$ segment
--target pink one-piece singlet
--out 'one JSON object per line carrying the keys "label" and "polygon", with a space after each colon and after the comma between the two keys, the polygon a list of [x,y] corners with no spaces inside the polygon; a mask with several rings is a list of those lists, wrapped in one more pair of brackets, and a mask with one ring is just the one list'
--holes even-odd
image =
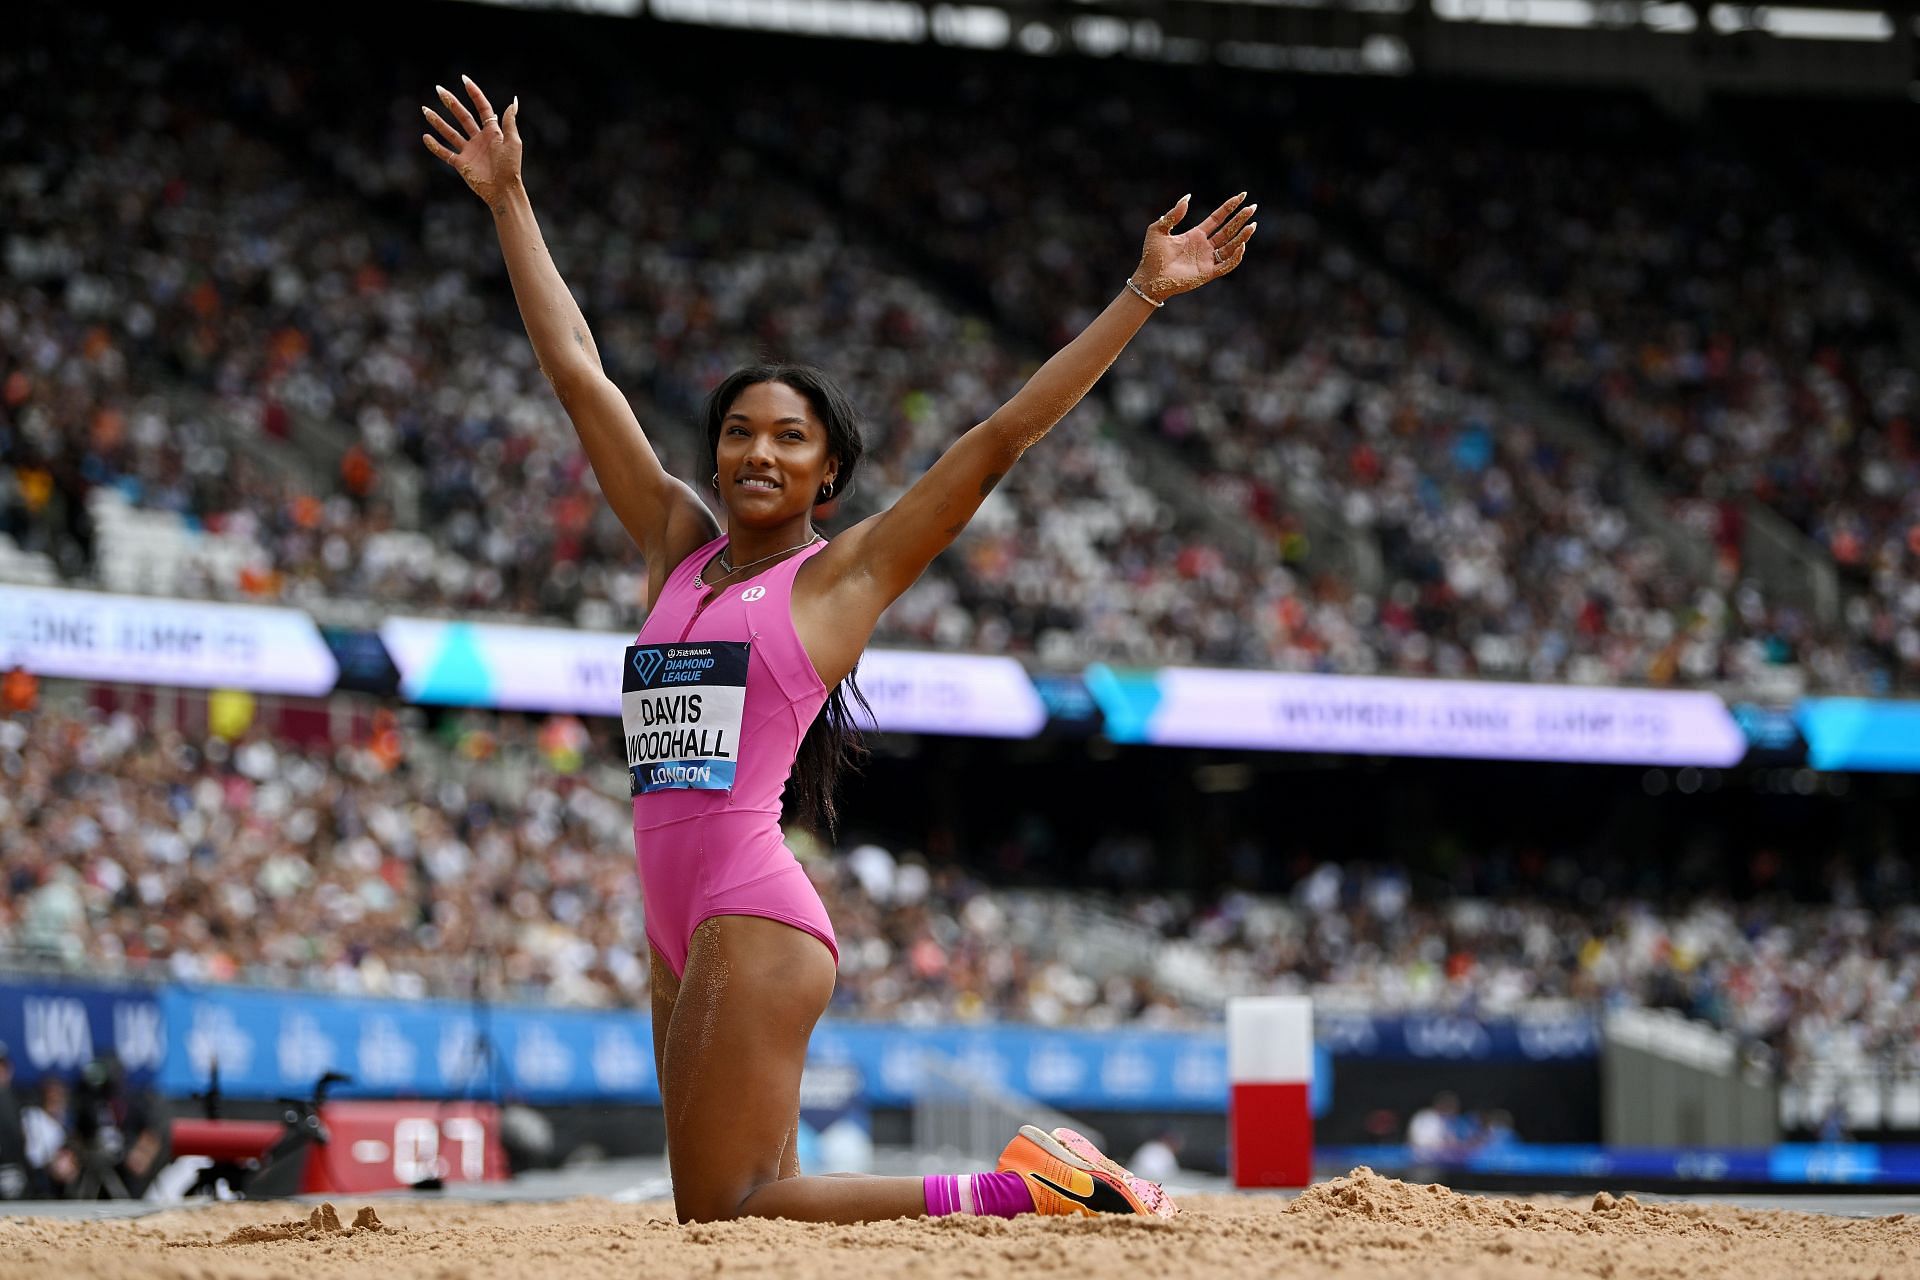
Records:
{"label": "pink one-piece singlet", "polygon": [[825,546],[824,540],[744,581],[730,582],[709,605],[693,578],[726,540],[723,536],[701,547],[673,569],[627,657],[623,673],[623,723],[632,788],[635,847],[643,887],[647,936],[678,978],[684,974],[692,932],[705,920],[718,915],[748,915],[778,920],[817,936],[838,961],[837,943],[823,903],[781,833],[782,795],[803,737],[829,695],[799,638],[791,614],[792,585],[800,566]]}

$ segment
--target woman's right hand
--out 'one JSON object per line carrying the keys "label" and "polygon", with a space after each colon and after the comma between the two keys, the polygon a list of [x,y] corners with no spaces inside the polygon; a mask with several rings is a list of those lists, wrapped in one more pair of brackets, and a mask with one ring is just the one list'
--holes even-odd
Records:
{"label": "woman's right hand", "polygon": [[423,114],[445,143],[430,134],[422,134],[426,147],[456,171],[489,207],[497,209],[506,195],[520,184],[522,145],[517,128],[517,97],[498,118],[478,85],[463,74],[462,81],[480,115],[478,120],[450,90],[436,85],[437,94],[459,127],[452,126],[438,113],[423,105]]}

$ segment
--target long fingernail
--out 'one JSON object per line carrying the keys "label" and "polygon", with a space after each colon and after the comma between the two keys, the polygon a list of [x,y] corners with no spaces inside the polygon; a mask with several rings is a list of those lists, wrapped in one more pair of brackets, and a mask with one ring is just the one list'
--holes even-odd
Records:
{"label": "long fingernail", "polygon": [[451,96],[449,91],[442,85],[437,84],[435,86],[437,93],[444,97]]}
{"label": "long fingernail", "polygon": [[470,85],[473,83],[469,77],[463,73],[461,77],[464,84]]}

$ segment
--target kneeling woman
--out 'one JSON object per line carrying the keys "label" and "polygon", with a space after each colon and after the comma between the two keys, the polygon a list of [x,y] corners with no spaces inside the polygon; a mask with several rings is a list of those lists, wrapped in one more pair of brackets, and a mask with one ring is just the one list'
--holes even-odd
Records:
{"label": "kneeling woman", "polygon": [[1243,192],[1179,235],[1186,196],[1148,229],[1139,266],[1103,312],[1000,409],[960,437],[898,502],[828,542],[812,526],[813,509],[847,487],[863,452],[854,411],[831,380],[804,366],[766,365],[735,372],[712,392],[705,415],[711,477],[728,517],[723,531],[692,487],[664,472],[623,394],[605,376],[586,322],[548,255],[523,185],[516,101],[497,117],[477,85],[464,81],[474,111],[443,87],[438,94],[452,122],[427,107],[427,148],[455,169],[492,211],[517,302],[542,368],[571,419],[611,507],[646,555],[649,616],[624,665],[623,708],[634,794],[634,829],[652,956],[654,1035],[676,1205],[682,1221],[758,1216],[841,1222],[943,1214],[1173,1214],[1161,1188],[1131,1176],[1071,1130],[1021,1129],[991,1173],[927,1177],[799,1176],[795,1146],[800,1082],[810,1034],[834,990],[838,948],[821,901],[781,837],[782,792],[792,778],[799,810],[830,819],[832,782],[851,728],[840,685],[852,672],[879,617],[954,539],[1009,468],[1081,399],[1165,300],[1223,276],[1239,265],[1255,228]]}

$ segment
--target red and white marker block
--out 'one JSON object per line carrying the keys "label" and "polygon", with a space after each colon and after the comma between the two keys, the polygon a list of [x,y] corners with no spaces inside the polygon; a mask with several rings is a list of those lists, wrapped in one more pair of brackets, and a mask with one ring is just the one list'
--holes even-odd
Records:
{"label": "red and white marker block", "polygon": [[511,1176],[501,1139],[498,1107],[482,1102],[386,1101],[352,1100],[327,1102],[319,1113],[331,1140],[310,1149],[300,1188],[304,1193],[344,1193],[404,1189],[430,1177],[450,1182],[504,1181]]}
{"label": "red and white marker block", "polygon": [[1312,1001],[1304,996],[1233,998],[1227,1005],[1230,1160],[1231,1177],[1236,1187],[1306,1187],[1312,1179],[1312,1123],[1310,1105],[1313,1059]]}

